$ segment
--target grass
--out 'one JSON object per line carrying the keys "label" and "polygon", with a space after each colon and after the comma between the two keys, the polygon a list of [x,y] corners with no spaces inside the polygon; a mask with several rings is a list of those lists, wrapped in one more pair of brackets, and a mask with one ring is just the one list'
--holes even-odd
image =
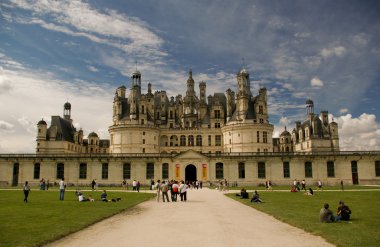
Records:
{"label": "grass", "polygon": [[[380,228],[379,214],[380,208],[380,191],[374,191],[318,192],[313,196],[307,196],[303,193],[271,192],[261,192],[260,196],[264,202],[259,204],[253,203],[246,199],[241,199],[233,194],[227,194],[228,196],[249,206],[271,215],[278,219],[291,225],[295,226],[313,234],[321,236],[329,242],[341,247],[368,246],[379,246],[380,238],[378,232]],[[343,222],[327,224],[319,222],[319,212],[325,202],[329,203],[331,210],[335,213],[339,200],[343,200],[348,205],[352,211],[351,218],[351,223]]]}
{"label": "grass", "polygon": [[[357,190],[380,190],[380,185],[369,186],[361,185],[346,185],[348,186],[344,186],[344,191]],[[229,190],[240,190],[244,188],[247,190],[266,190],[265,186],[244,186],[232,187],[230,186],[226,188]],[[292,186],[290,185],[286,186],[282,185],[278,186],[272,186],[273,191],[274,190],[283,190],[290,191],[290,190]],[[323,190],[325,191],[336,190],[341,190],[340,186],[323,186]],[[306,189],[310,187],[317,192],[318,188],[316,185],[306,185]],[[216,186],[209,187],[213,189],[217,188],[217,186]],[[299,187],[301,188],[301,184]]]}
{"label": "grass", "polygon": [[107,203],[99,201],[101,191],[93,192],[84,192],[86,196],[92,195],[92,197],[99,200],[94,202],[78,202],[75,192],[71,191],[65,192],[65,201],[59,201],[59,192],[55,190],[44,191],[34,190],[30,192],[28,203],[23,203],[23,191],[0,190],[0,246],[37,246],[55,240],[71,233],[75,232],[103,219],[113,215],[119,213],[153,197],[153,194],[139,193],[107,192],[109,199],[119,197],[123,200],[119,202],[109,202]]}

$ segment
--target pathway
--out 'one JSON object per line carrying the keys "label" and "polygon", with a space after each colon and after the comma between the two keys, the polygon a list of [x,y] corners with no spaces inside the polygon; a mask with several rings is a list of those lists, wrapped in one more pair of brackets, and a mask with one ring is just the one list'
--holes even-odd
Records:
{"label": "pathway", "polygon": [[281,222],[267,215],[224,196],[220,191],[205,189],[201,190],[192,190],[188,192],[188,202],[165,203],[152,200],[142,203],[133,209],[105,220],[48,245],[56,247],[63,246],[77,247],[89,246],[93,247],[116,246],[195,246],[237,246],[241,247],[246,246],[278,246],[305,247],[332,246],[323,239]]}

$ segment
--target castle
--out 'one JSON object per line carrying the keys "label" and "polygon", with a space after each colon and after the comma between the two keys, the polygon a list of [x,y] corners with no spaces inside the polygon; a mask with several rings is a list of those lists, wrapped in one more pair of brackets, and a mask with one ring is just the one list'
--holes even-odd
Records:
{"label": "castle", "polygon": [[125,85],[117,88],[114,98],[112,124],[109,128],[110,140],[103,140],[94,132],[89,133],[86,139],[82,130],[78,130],[73,126],[71,116],[71,103],[65,102],[63,110],[63,117],[53,115],[49,127],[43,119],[37,125],[36,154],[0,154],[0,184],[18,185],[26,181],[36,185],[41,178],[57,181],[62,178],[69,183],[79,185],[88,185],[94,178],[102,185],[115,185],[124,180],[130,183],[134,179],[146,185],[152,180],[182,179],[190,181],[200,180],[212,183],[225,179],[232,183],[243,186],[263,184],[267,180],[271,180],[273,184],[291,185],[293,180],[305,178],[308,184],[315,184],[319,179],[324,184],[339,184],[342,180],[346,184],[380,184],[380,152],[339,151],[339,141],[338,126],[334,121],[329,121],[328,112],[314,113],[314,104],[312,100],[306,100],[306,116],[303,122],[296,122],[294,129],[290,132],[285,129],[278,138],[273,138],[273,126],[269,121],[266,88],[260,88],[256,95],[252,94],[249,73],[245,68],[237,72],[237,88],[235,92],[228,88],[225,93],[215,93],[206,97],[206,82],[199,82],[199,96],[194,92],[195,82],[190,69],[186,85],[186,94],[168,97],[165,91],[152,92],[152,86],[149,82],[146,94],[141,92],[141,73],[136,70],[131,77],[130,93],[127,97]]}
{"label": "castle", "polygon": [[195,82],[190,69],[186,85],[186,92],[184,97],[180,95],[168,97],[165,91],[157,91],[152,94],[152,85],[148,83],[148,90],[144,95],[141,91],[141,73],[137,70],[132,73],[129,98],[126,94],[126,87],[122,86],[116,89],[113,104],[113,123],[109,128],[110,140],[100,140],[97,134],[93,132],[88,135],[88,139],[83,139],[83,131],[74,129],[70,116],[71,108],[71,103],[65,103],[63,118],[53,115],[50,128],[43,119],[38,123],[37,144],[36,151],[41,154],[46,153],[162,153],[178,154],[190,150],[201,153],[234,153],[249,152],[253,153],[268,152],[304,152],[327,151],[339,151],[338,125],[334,122],[329,122],[327,111],[322,111],[320,116],[314,114],[314,106],[311,100],[306,100],[307,112],[307,118],[303,123],[297,122],[292,134],[285,130],[278,138],[273,138],[273,125],[269,123],[266,88],[261,88],[256,96],[252,95],[249,74],[245,68],[237,72],[237,93],[228,88],[225,93],[215,93],[206,97],[206,85],[204,81],[199,82],[199,96],[194,92]]}

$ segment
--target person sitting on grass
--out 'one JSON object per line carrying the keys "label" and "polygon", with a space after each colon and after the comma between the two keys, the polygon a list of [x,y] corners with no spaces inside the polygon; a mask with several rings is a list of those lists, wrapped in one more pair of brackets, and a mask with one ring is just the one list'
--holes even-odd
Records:
{"label": "person sitting on grass", "polygon": [[106,202],[108,202],[106,190],[103,190],[103,193],[101,195],[101,201]]}
{"label": "person sitting on grass", "polygon": [[335,221],[335,219],[333,213],[329,208],[329,204],[327,203],[325,203],[323,208],[320,211],[320,221],[323,223],[330,223]]}
{"label": "person sitting on grass", "polygon": [[340,200],[339,205],[337,212],[337,218],[336,216],[335,221],[349,221],[350,219],[350,217],[351,211],[347,205],[346,206],[342,200],[341,202]]}
{"label": "person sitting on grass", "polygon": [[292,186],[291,191],[292,192],[298,192],[297,187],[296,186]]}
{"label": "person sitting on grass", "polygon": [[308,190],[305,194],[305,195],[309,195],[313,196],[314,194],[313,190],[310,188],[308,188]]}
{"label": "person sitting on grass", "polygon": [[240,194],[236,194],[236,196],[240,196],[242,200],[243,199],[248,199],[249,197],[248,193],[247,193],[245,188],[243,188],[242,187],[241,192]]}
{"label": "person sitting on grass", "polygon": [[259,195],[257,191],[255,190],[254,194],[253,195],[253,199],[252,197],[251,202],[260,203],[262,203],[262,200],[261,200]]}
{"label": "person sitting on grass", "polygon": [[84,196],[81,191],[76,191],[77,197],[78,195],[78,200],[79,202],[83,202],[90,201],[90,198],[88,198],[84,197]]}

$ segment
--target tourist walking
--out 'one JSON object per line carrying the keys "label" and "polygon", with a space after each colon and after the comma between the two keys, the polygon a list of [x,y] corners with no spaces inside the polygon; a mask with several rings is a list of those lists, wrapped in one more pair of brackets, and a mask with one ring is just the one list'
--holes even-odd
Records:
{"label": "tourist walking", "polygon": [[172,202],[176,202],[177,201],[177,197],[179,190],[179,186],[177,182],[178,181],[174,181],[171,187],[171,198]]}
{"label": "tourist walking", "polygon": [[184,182],[182,179],[180,186],[179,187],[180,196],[181,200],[182,201],[186,202],[187,200],[187,191],[188,187]]}
{"label": "tourist walking", "polygon": [[324,190],[322,188],[322,184],[321,180],[318,180],[317,185],[318,183],[318,190]]}
{"label": "tourist walking", "polygon": [[304,178],[301,183],[302,187],[303,190],[306,191],[306,183]]}
{"label": "tourist walking", "polygon": [[59,186],[60,190],[59,199],[63,201],[64,200],[64,196],[66,185],[65,181],[64,183],[64,179],[63,177],[59,183]]}
{"label": "tourist walking", "polygon": [[30,190],[30,185],[29,187],[28,181],[25,181],[25,183],[23,187],[24,198],[24,202],[26,203],[28,202],[28,198]]}
{"label": "tourist walking", "polygon": [[91,183],[92,192],[93,191],[95,190],[96,182],[94,178]]}
{"label": "tourist walking", "polygon": [[160,185],[160,180],[157,180],[157,183],[155,185],[156,192],[157,202],[159,202],[161,188]]}
{"label": "tourist walking", "polygon": [[341,191],[345,191],[344,190],[343,180],[342,179],[340,183],[341,187]]}
{"label": "tourist walking", "polygon": [[135,180],[134,179],[132,183],[133,191],[136,191],[137,187],[137,181]]}

